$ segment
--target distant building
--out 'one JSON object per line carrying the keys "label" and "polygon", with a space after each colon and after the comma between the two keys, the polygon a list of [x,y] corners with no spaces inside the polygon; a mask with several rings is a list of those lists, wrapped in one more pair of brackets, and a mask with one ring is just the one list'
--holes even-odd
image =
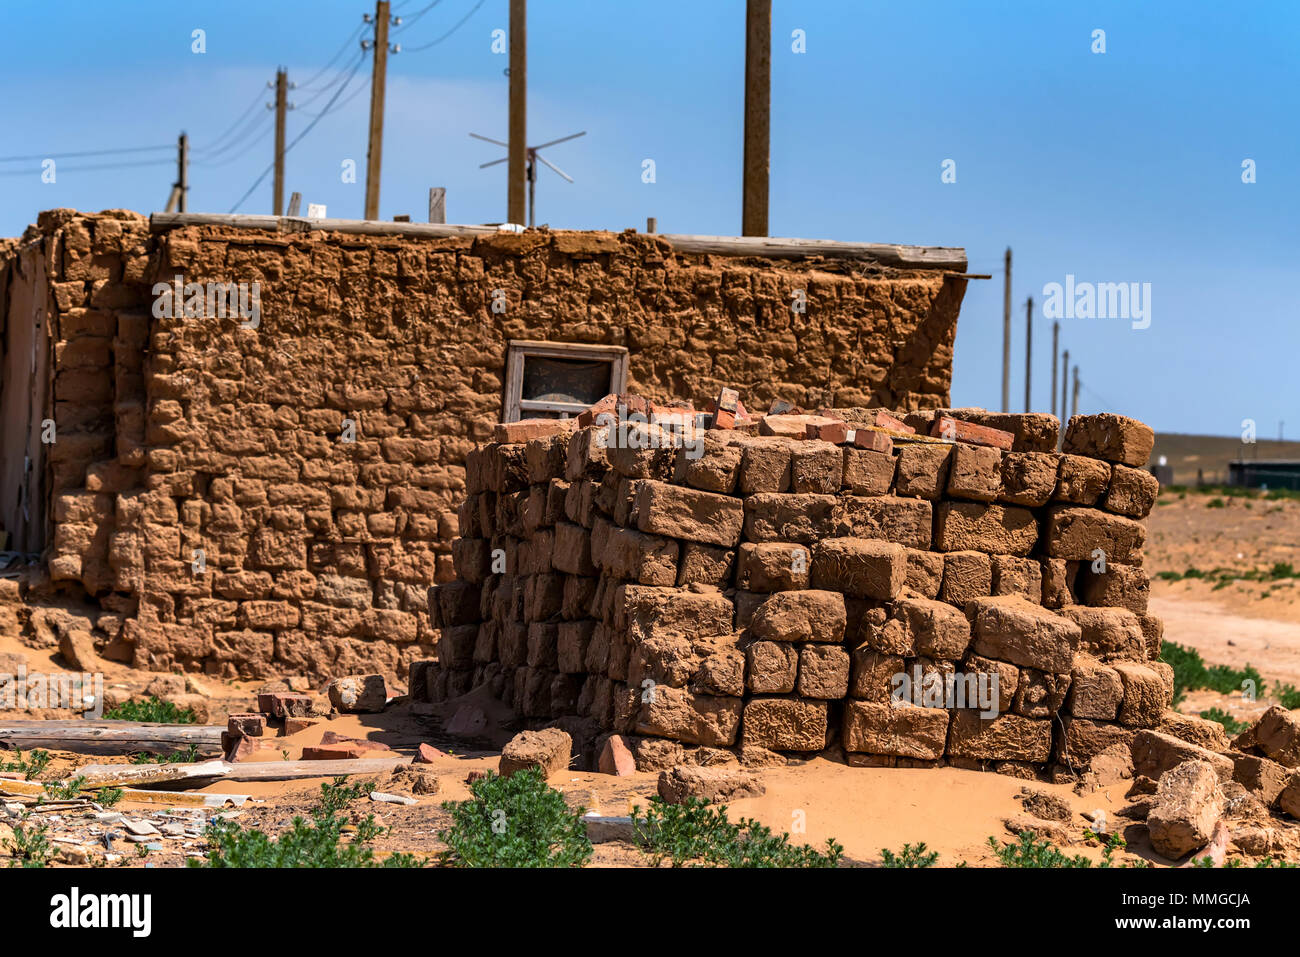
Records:
{"label": "distant building", "polygon": [[1256,488],[1300,490],[1300,459],[1274,459],[1272,460],[1235,460],[1228,463],[1230,485]]}

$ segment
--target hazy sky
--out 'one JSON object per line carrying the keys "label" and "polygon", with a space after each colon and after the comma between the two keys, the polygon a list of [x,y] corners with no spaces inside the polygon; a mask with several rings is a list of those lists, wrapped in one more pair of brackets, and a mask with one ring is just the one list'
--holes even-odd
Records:
{"label": "hazy sky", "polygon": [[[1165,431],[1238,434],[1246,417],[1257,421],[1260,437],[1300,436],[1298,258],[1300,243],[1300,3],[1118,2],[878,2],[874,0],[773,0],[771,235],[966,247],[972,272],[994,272],[995,280],[970,283],[959,324],[953,394],[954,404],[999,407],[1003,249],[1014,248],[1012,410],[1024,407],[1024,300],[1035,297],[1034,408],[1048,409],[1051,327],[1042,305],[1048,283],[1138,283],[1128,318],[1061,318],[1062,341],[1081,368],[1080,410],[1130,413]],[[162,209],[175,177],[170,149],[77,158],[63,152],[169,145],[183,128],[192,138],[190,210],[229,212],[271,161],[270,79],[281,64],[298,84],[287,126],[292,142],[330,101],[355,64],[361,69],[287,158],[287,186],[345,219],[363,215],[369,67],[356,42],[366,3],[341,0],[46,1],[32,5],[7,0],[0,35],[1,155],[38,158],[0,163],[0,235],[16,235],[46,207]],[[541,171],[537,219],[564,228],[641,228],[652,214],[663,232],[736,234],[740,226],[744,0],[533,0],[529,23],[530,143],[587,130],[587,136],[546,152],[577,184]],[[507,56],[492,53],[493,30],[508,28],[507,0],[398,0],[393,9],[407,20],[390,38],[404,50],[390,59],[380,217],[425,218],[428,186],[447,186],[449,222],[499,221],[505,216],[505,167],[477,168],[504,152],[467,134],[505,138]],[[269,175],[238,210],[270,213]],[[41,182],[44,157],[56,157],[56,182]],[[345,161],[356,161],[357,183],[341,181]],[[205,30],[206,53],[192,52],[195,29]],[[655,160],[655,183],[641,181],[645,159]],[[795,30],[804,31],[806,53],[791,50]],[[1105,53],[1093,53],[1096,30],[1104,30]],[[943,182],[945,160],[955,163],[955,182]],[[1246,160],[1252,160],[1256,182],[1242,182]]]}

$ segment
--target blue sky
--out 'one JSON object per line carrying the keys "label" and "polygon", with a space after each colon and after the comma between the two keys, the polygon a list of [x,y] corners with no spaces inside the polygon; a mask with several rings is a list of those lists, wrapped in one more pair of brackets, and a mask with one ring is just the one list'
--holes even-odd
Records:
{"label": "blue sky", "polygon": [[[973,272],[993,272],[995,280],[970,283],[959,326],[952,400],[959,405],[999,406],[1003,249],[1014,248],[1012,410],[1024,407],[1024,302],[1036,299],[1034,408],[1048,409],[1051,326],[1041,307],[1045,284],[1066,281],[1151,283],[1151,324],[1143,330],[1124,319],[1062,319],[1062,341],[1081,368],[1080,410],[1131,413],[1162,430],[1237,435],[1245,418],[1255,419],[1261,438],[1300,436],[1300,312],[1294,280],[1300,245],[1300,4],[1281,1],[1226,5],[1203,2],[878,2],[874,0],[773,0],[771,235],[966,247]],[[270,163],[272,144],[266,83],[283,64],[297,83],[287,131],[291,142],[329,101],[362,53],[349,39],[369,6],[361,0],[226,0],[8,3],[0,39],[2,155],[57,157],[57,181],[43,184],[39,160],[0,163],[0,235],[18,235],[42,208],[161,210],[175,173],[168,150],[59,159],[64,151],[166,145],[184,128],[193,143],[190,210],[228,212]],[[740,228],[744,0],[533,0],[529,24],[530,142],[588,131],[546,155],[578,181],[571,185],[544,169],[538,187],[538,220],[563,228],[641,228],[652,214],[663,232],[735,234]],[[506,56],[492,54],[492,30],[508,28],[507,0],[398,0],[393,8],[409,20],[391,38],[405,49],[390,59],[381,214],[425,219],[428,186],[447,186],[449,222],[504,219],[504,166],[477,168],[503,152],[467,134],[506,138]],[[362,216],[369,61],[287,158],[287,186],[341,218]],[[270,212],[269,175],[238,211]],[[656,161],[656,183],[642,183],[642,160]],[[342,163],[356,161],[357,183],[341,182]],[[194,29],[206,32],[206,53],[191,52]],[[1255,160],[1257,182],[1241,182],[1245,159]],[[795,29],[806,32],[806,53],[790,50]],[[946,159],[956,162],[956,183],[940,181]],[[1091,52],[1096,29],[1105,30],[1106,53]],[[148,162],[156,165],[78,170],[91,165]]]}

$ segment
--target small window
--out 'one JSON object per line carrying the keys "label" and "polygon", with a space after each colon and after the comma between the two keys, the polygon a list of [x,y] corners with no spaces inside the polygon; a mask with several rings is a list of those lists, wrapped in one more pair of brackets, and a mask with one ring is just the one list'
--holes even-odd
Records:
{"label": "small window", "polygon": [[606,395],[625,391],[628,351],[623,347],[512,340],[508,347],[503,421],[512,422],[524,418],[576,416]]}

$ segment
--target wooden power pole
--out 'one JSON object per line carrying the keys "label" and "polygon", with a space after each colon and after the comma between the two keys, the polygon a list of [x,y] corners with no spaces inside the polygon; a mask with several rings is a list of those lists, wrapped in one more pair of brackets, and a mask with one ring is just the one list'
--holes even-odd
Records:
{"label": "wooden power pole", "polygon": [[1005,255],[1004,268],[1004,305],[1002,379],[1001,410],[1004,414],[1010,411],[1010,374],[1011,352],[1011,273],[1012,255],[1011,248],[1007,247]]}
{"label": "wooden power pole", "polygon": [[188,184],[188,169],[189,147],[188,135],[182,131],[178,139],[178,164],[177,181],[175,185],[177,197],[177,207],[179,212],[187,212]]}
{"label": "wooden power pole", "polygon": [[1025,413],[1032,412],[1031,387],[1032,365],[1032,330],[1033,300],[1032,296],[1027,299],[1026,310],[1026,368],[1025,391]]}
{"label": "wooden power pole", "polygon": [[1053,326],[1052,355],[1052,366],[1051,403],[1051,413],[1055,416],[1057,409],[1056,400],[1058,377],[1059,322],[1054,321]]}
{"label": "wooden power pole", "polygon": [[287,92],[288,88],[287,71],[282,68],[277,70],[275,90],[275,143],[273,193],[273,216],[283,216],[284,204],[284,184],[285,126],[287,107]]}
{"label": "wooden power pole", "polygon": [[1079,376],[1077,363],[1073,368],[1073,383],[1072,396],[1071,415],[1072,417],[1078,414]]}
{"label": "wooden power pole", "polygon": [[524,224],[526,215],[527,155],[527,122],[526,103],[527,55],[526,0],[509,0],[509,82],[507,223]]}
{"label": "wooden power pole", "polygon": [[388,48],[388,32],[390,20],[390,0],[377,0],[374,23],[373,56],[365,205],[364,218],[368,220],[378,220],[386,71]]}
{"label": "wooden power pole", "polygon": [[746,21],[745,100],[742,233],[746,236],[768,236],[770,152],[771,8],[771,0],[747,0]]}
{"label": "wooden power pole", "polygon": [[[1063,351],[1062,362],[1061,408],[1061,413],[1062,425],[1066,424],[1067,419],[1066,412],[1068,408],[1067,395],[1069,380],[1069,349]],[[1062,429],[1062,437],[1064,434],[1064,429]]]}

